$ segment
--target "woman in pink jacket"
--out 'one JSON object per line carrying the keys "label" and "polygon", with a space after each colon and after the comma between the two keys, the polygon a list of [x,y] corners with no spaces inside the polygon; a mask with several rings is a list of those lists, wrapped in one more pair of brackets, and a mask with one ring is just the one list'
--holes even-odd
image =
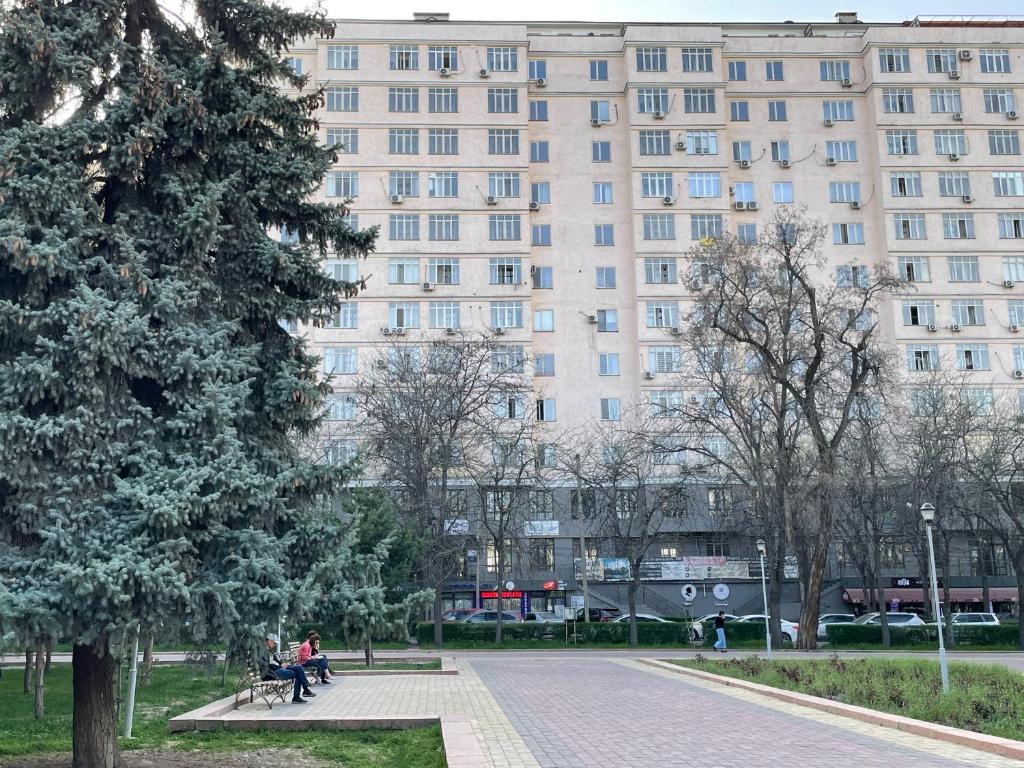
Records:
{"label": "woman in pink jacket", "polygon": [[305,642],[299,648],[296,661],[304,667],[309,667],[315,669],[315,675],[321,684],[328,685],[330,676],[327,657],[319,652],[320,636],[314,631],[310,631]]}

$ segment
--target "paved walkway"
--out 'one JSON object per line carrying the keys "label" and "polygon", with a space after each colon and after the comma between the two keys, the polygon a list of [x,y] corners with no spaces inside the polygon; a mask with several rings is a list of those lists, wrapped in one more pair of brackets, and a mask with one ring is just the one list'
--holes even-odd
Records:
{"label": "paved walkway", "polygon": [[[827,765],[832,768],[897,764],[904,768],[1022,767],[1021,762],[773,700],[757,694],[713,684],[640,663],[634,656],[611,653],[540,654],[507,653],[464,654],[455,660],[459,675],[345,677],[329,688],[317,688],[318,696],[306,705],[283,704],[270,711],[258,703],[221,716],[226,721],[245,721],[250,728],[276,720],[279,727],[297,727],[309,719],[329,721],[400,718],[440,718],[445,734],[459,731],[472,748],[449,760],[457,768],[663,768],[704,765],[720,768],[747,768],[755,764]],[[323,727],[343,727],[326,721]]]}

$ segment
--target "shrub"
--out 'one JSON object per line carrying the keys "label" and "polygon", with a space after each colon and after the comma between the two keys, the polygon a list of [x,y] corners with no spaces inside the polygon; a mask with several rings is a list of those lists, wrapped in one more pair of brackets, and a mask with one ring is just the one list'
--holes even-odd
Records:
{"label": "shrub", "polygon": [[[568,626],[561,624],[512,623],[503,625],[503,641],[540,641],[563,642],[567,632],[577,634],[576,643],[594,643],[629,644],[629,622],[569,622]],[[690,629],[689,624],[643,622],[638,624],[638,639],[642,645],[687,645]],[[454,643],[493,643],[495,629],[495,623],[443,623],[443,641]],[[416,634],[419,644],[426,645],[433,642],[433,623],[424,622],[417,625]]]}
{"label": "shrub", "polygon": [[[765,628],[763,623],[745,622],[738,622],[734,621],[726,623],[725,630],[727,645],[749,645],[761,644],[765,643]],[[711,647],[718,638],[714,628],[713,620],[708,620],[704,626],[704,646]]]}
{"label": "shrub", "polygon": [[[958,645],[970,646],[1015,645],[1018,639],[1016,626],[983,626],[963,625],[954,627],[954,637]],[[882,639],[881,626],[840,623],[827,625],[826,630],[829,643],[837,648],[846,645],[881,645]],[[890,627],[891,646],[896,647],[919,644],[938,644],[937,626],[933,624],[926,625]]]}

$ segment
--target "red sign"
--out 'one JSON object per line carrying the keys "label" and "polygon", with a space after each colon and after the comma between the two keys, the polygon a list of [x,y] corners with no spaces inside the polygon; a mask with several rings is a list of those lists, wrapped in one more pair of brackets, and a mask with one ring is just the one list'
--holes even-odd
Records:
{"label": "red sign", "polygon": [[553,580],[543,581],[542,588],[545,590],[555,590],[557,587],[557,581]]}
{"label": "red sign", "polygon": [[[523,593],[518,590],[516,591],[504,591],[500,594],[503,599],[508,598],[521,598]],[[495,591],[481,591],[480,595],[482,599],[494,599],[498,597],[497,592]]]}

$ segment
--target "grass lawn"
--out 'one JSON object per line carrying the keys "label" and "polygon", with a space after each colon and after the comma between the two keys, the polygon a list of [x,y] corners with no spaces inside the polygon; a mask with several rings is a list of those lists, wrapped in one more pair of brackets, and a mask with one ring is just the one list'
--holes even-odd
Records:
{"label": "grass lawn", "polygon": [[[149,686],[138,688],[133,738],[130,742],[122,740],[122,749],[152,749],[237,751],[278,746],[307,750],[310,755],[329,763],[350,768],[442,768],[446,765],[438,727],[393,731],[320,731],[312,738],[307,734],[278,731],[225,731],[171,734],[167,730],[167,720],[171,717],[232,693],[238,676],[229,671],[226,687],[221,687],[219,674],[210,679],[195,670],[176,665],[154,667]],[[32,695],[22,693],[22,674],[19,668],[7,668],[0,679],[0,757],[71,751],[71,665],[60,664],[46,677],[46,717],[38,721],[33,718]]]}
{"label": "grass lawn", "polygon": [[690,660],[669,660],[678,665],[812,695],[935,723],[1013,739],[1024,740],[1024,676],[1003,667],[966,663],[950,663],[950,694],[942,695],[938,662],[913,659],[870,659],[774,660],[770,662],[760,657],[717,659],[700,657]]}
{"label": "grass lawn", "polygon": [[[418,662],[412,661],[376,661],[371,669],[378,670],[441,670],[441,659],[434,659],[427,661]],[[341,661],[335,660],[330,662],[331,671],[364,671],[369,669],[362,660],[349,660]]]}

